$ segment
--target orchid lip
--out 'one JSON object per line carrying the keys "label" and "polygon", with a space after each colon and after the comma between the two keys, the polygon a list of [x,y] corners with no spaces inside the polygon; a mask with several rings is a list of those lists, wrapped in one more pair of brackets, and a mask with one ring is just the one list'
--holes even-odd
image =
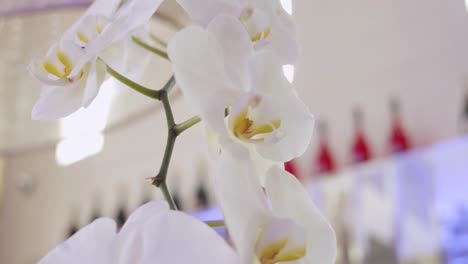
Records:
{"label": "orchid lip", "polygon": [[252,93],[248,93],[239,97],[231,108],[236,108],[230,111],[229,129],[235,137],[241,140],[254,143],[266,142],[268,143],[279,140],[283,134],[281,129],[282,121],[276,112],[270,99],[261,95]]}
{"label": "orchid lip", "polygon": [[256,248],[256,255],[261,264],[271,264],[292,261],[298,260],[302,258],[306,255],[306,239],[303,232],[303,229],[295,224],[294,222],[289,219],[284,219],[273,217],[261,228],[258,238]]}

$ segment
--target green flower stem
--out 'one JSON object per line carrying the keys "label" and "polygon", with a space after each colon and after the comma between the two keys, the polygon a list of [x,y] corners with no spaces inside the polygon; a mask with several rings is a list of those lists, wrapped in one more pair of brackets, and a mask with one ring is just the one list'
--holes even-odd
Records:
{"label": "green flower stem", "polygon": [[166,48],[167,47],[167,43],[155,35],[150,33],[149,34],[150,38],[157,43]]}
{"label": "green flower stem", "polygon": [[142,94],[151,98],[158,100],[160,100],[160,91],[150,89],[143,86],[127,78],[116,71],[108,65],[107,66],[107,72],[112,76],[129,87]]}
{"label": "green flower stem", "polygon": [[170,209],[174,210],[178,210],[178,209],[170,192],[167,185],[166,181],[165,181],[161,183],[159,187],[170,207]]}
{"label": "green flower stem", "polygon": [[165,197],[171,208],[177,208],[170,193],[168,190],[166,182],[169,167],[172,155],[177,137],[184,131],[194,125],[200,121],[198,117],[194,117],[180,124],[176,124],[173,114],[169,99],[169,92],[175,84],[175,79],[173,75],[166,85],[160,90],[160,99],[163,105],[166,117],[167,123],[167,140],[164,154],[159,171],[156,177],[154,177],[152,184],[157,187],[160,187]]}
{"label": "green flower stem", "polygon": [[160,91],[166,91],[168,93],[170,92],[173,87],[174,87],[176,82],[175,80],[175,76],[173,74],[171,77]]}
{"label": "green flower stem", "polygon": [[132,36],[132,40],[141,47],[159,56],[168,60],[169,60],[168,54],[166,52],[152,46],[146,43],[140,39],[134,36]]}
{"label": "green flower stem", "polygon": [[176,135],[179,135],[187,129],[193,126],[201,121],[200,117],[196,116],[193,117],[175,126],[175,131]]}
{"label": "green flower stem", "polygon": [[216,220],[212,221],[204,221],[205,224],[211,227],[224,227],[225,225],[224,221],[222,220]]}
{"label": "green flower stem", "polygon": [[115,78],[138,92],[154,99],[159,100],[162,102],[166,116],[168,131],[167,141],[163,158],[159,171],[156,177],[153,178],[152,184],[160,188],[171,209],[178,210],[168,188],[166,181],[169,166],[177,136],[187,129],[194,125],[200,121],[199,117],[194,117],[180,124],[176,124],[173,114],[169,99],[169,93],[176,82],[175,78],[173,75],[164,86],[164,87],[159,90],[152,90],[132,81],[116,71],[114,69],[107,65],[107,72]]}

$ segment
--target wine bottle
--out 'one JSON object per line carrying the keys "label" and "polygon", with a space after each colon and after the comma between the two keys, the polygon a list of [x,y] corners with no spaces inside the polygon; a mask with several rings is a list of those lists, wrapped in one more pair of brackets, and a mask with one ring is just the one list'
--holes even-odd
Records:
{"label": "wine bottle", "polygon": [[460,117],[459,126],[460,132],[463,136],[464,135],[468,134],[468,89],[465,94],[464,102],[463,105],[463,109]]}
{"label": "wine bottle", "polygon": [[328,141],[328,130],[327,123],[322,120],[318,122],[317,130],[319,139],[319,147],[315,163],[316,170],[317,174],[329,173],[335,171],[335,162],[333,157],[331,153]]}
{"label": "wine bottle", "polygon": [[354,164],[367,161],[371,159],[371,153],[370,148],[365,135],[363,125],[364,121],[363,120],[363,115],[360,109],[356,107],[353,111],[354,140],[352,145],[351,156],[353,165]]}
{"label": "wine bottle", "polygon": [[205,188],[205,184],[202,182],[204,181],[200,181],[196,193],[197,208],[201,210],[209,207],[209,200],[207,192]]}
{"label": "wine bottle", "polygon": [[392,153],[395,153],[407,151],[410,147],[410,143],[407,135],[402,125],[401,119],[400,104],[396,98],[392,98],[390,102],[390,109],[392,121],[390,135],[390,149]]}
{"label": "wine bottle", "polygon": [[286,162],[285,161],[284,166],[285,170],[293,175],[297,178],[299,179],[298,172],[296,168],[296,165],[294,160],[291,160]]}

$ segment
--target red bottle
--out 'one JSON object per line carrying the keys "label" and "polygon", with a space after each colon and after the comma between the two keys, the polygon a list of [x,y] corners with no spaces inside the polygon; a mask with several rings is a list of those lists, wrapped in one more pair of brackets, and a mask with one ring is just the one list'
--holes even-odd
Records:
{"label": "red bottle", "polygon": [[325,121],[320,121],[317,128],[318,132],[319,140],[319,148],[317,156],[315,163],[317,173],[321,174],[322,173],[326,173],[335,171],[335,162],[330,150],[328,142],[328,135],[327,137],[328,132],[327,125]]}
{"label": "red bottle", "polygon": [[294,160],[290,160],[290,161],[284,163],[285,169],[288,172],[292,174],[297,178],[299,179],[299,177],[298,172],[294,163]]}
{"label": "red bottle", "polygon": [[352,158],[352,162],[354,164],[370,160],[371,158],[371,153],[370,148],[363,130],[363,116],[361,110],[356,107],[353,112],[354,134],[355,134],[351,152]]}
{"label": "red bottle", "polygon": [[[468,88],[465,94],[465,97],[463,105],[463,110],[461,116],[460,115],[459,126],[460,134],[463,135],[468,135]],[[466,86],[468,86],[468,79],[467,82]]]}
{"label": "red bottle", "polygon": [[390,107],[392,118],[392,124],[390,134],[390,148],[392,153],[395,153],[407,151],[410,147],[410,143],[406,133],[402,126],[400,111],[400,105],[398,100],[392,99],[390,102]]}

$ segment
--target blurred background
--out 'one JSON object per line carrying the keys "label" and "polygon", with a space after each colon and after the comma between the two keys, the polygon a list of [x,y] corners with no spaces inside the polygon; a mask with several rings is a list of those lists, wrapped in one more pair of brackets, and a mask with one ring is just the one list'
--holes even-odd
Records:
{"label": "blurred background", "polygon": [[[283,67],[285,74],[295,85],[300,96],[310,108],[316,119],[316,128],[311,145],[303,156],[286,164],[286,168],[298,177],[337,231],[339,246],[338,264],[468,263],[468,51],[468,13],[464,0],[353,0],[281,0],[283,6],[296,20],[301,53],[299,65]],[[0,0],[0,264],[33,264],[56,245],[97,217],[111,217],[121,224],[131,212],[144,202],[163,198],[158,189],[153,188],[147,179],[155,175],[160,164],[166,139],[166,123],[161,105],[126,88],[113,80],[106,82],[97,99],[90,107],[60,121],[30,121],[31,109],[39,94],[40,84],[28,75],[26,67],[32,58],[42,56],[53,42],[66,30],[92,1],[88,0]],[[198,125],[178,138],[169,174],[169,185],[181,209],[201,219],[216,219],[221,217],[212,193],[213,187],[210,181],[211,165],[207,156],[203,125]],[[151,22],[151,30],[166,41],[189,20],[174,0],[166,0]],[[145,76],[144,85],[160,88],[171,76],[170,63],[152,55]],[[176,88],[172,96],[176,119],[181,121],[194,115]]]}

